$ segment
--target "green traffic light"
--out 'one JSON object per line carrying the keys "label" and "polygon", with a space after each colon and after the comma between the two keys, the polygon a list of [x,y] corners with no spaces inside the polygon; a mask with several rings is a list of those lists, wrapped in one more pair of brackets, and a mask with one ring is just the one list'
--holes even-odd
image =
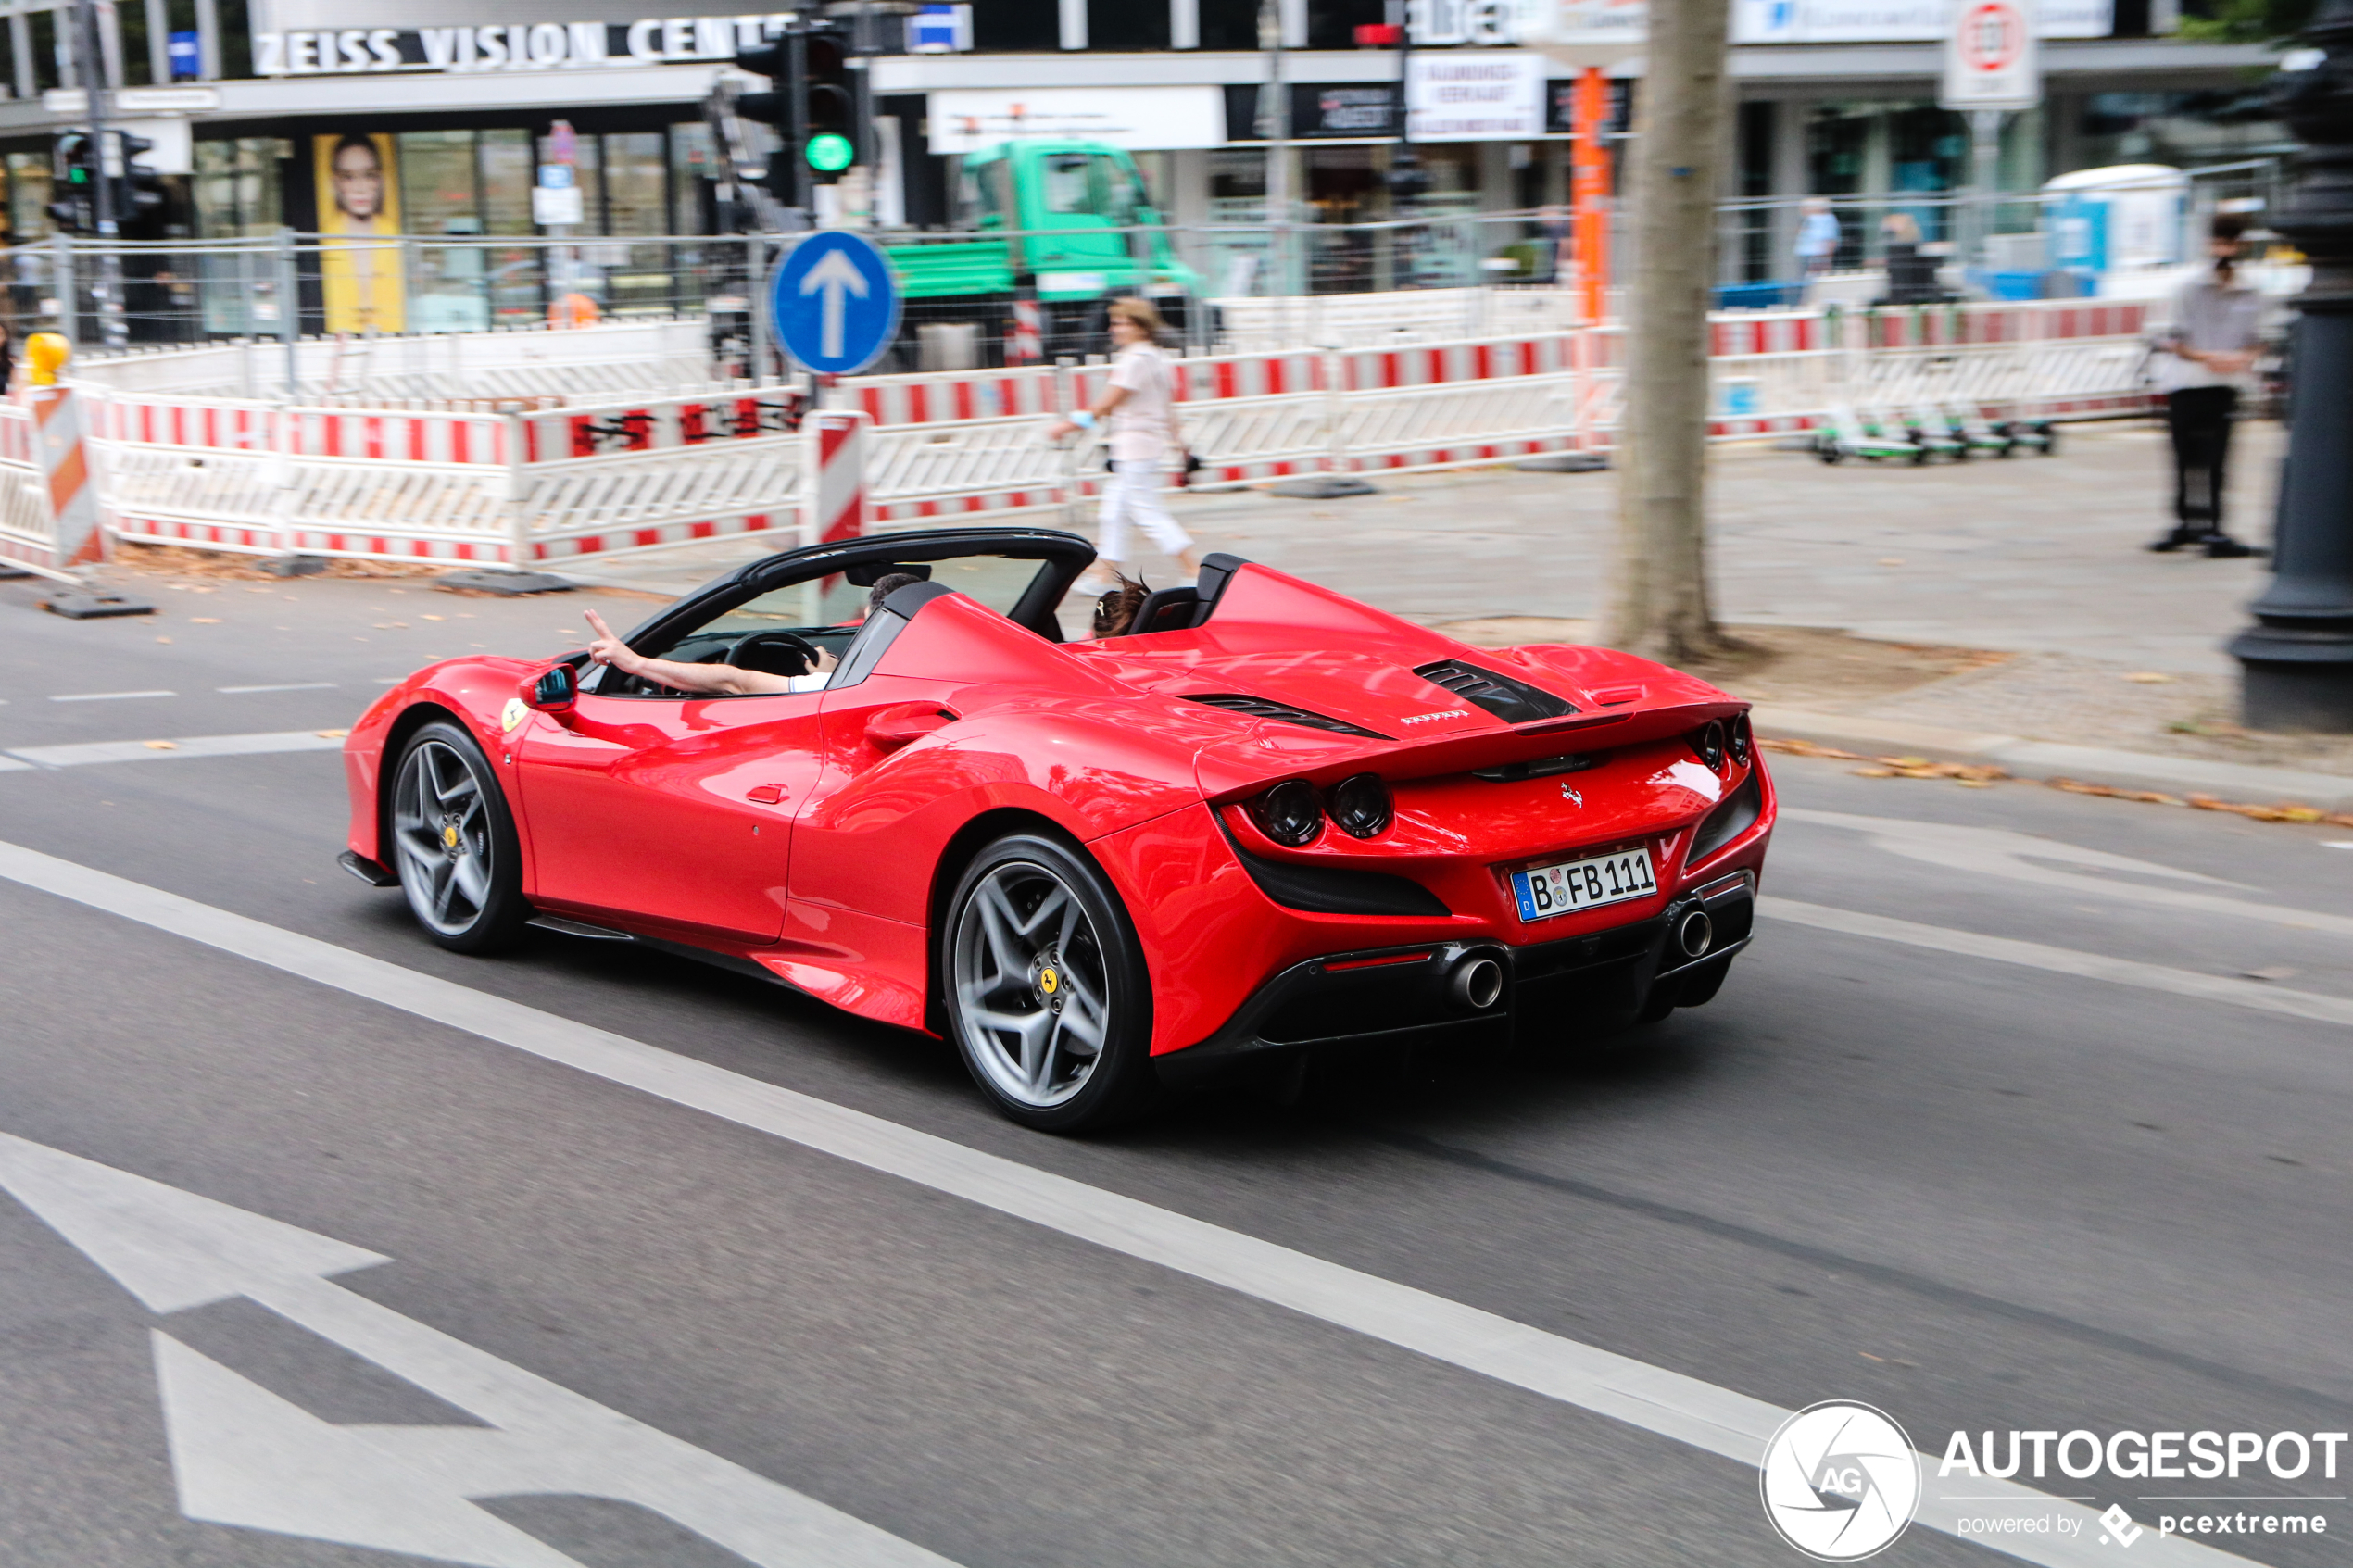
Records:
{"label": "green traffic light", "polygon": [[804,154],[811,168],[824,172],[838,172],[849,167],[854,160],[855,149],[849,139],[837,133],[824,132],[810,137]]}

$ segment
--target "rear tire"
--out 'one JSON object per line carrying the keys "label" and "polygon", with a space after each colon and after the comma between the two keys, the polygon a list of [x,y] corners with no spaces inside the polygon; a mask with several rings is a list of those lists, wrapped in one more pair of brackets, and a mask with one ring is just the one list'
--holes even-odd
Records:
{"label": "rear tire", "polygon": [[1104,1127],[1138,1114],[1150,1103],[1156,1082],[1150,1057],[1151,992],[1139,945],[1108,877],[1076,847],[1038,832],[1002,836],[981,850],[961,877],[942,924],[939,970],[950,1035],[975,1082],[1004,1116],[1035,1130],[1072,1134]]}
{"label": "rear tire", "polygon": [[474,738],[453,723],[436,721],[417,730],[401,752],[389,801],[390,860],[417,921],[434,941],[450,950],[472,954],[492,953],[516,944],[532,911],[522,892],[522,863],[518,838],[497,776]]}

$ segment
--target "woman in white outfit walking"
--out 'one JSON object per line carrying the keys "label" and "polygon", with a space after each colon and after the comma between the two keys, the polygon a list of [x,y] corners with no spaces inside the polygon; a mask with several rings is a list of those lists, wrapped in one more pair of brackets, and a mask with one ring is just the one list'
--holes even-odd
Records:
{"label": "woman in white outfit walking", "polygon": [[1159,548],[1193,572],[1201,566],[1193,540],[1167,511],[1162,497],[1164,458],[1171,445],[1183,449],[1183,435],[1176,415],[1173,366],[1156,344],[1164,326],[1155,307],[1142,298],[1117,298],[1110,307],[1110,330],[1115,350],[1107,393],[1095,408],[1055,421],[1047,434],[1056,441],[1078,429],[1108,426],[1111,470],[1102,496],[1097,565],[1121,574],[1127,559],[1128,530],[1131,521]]}

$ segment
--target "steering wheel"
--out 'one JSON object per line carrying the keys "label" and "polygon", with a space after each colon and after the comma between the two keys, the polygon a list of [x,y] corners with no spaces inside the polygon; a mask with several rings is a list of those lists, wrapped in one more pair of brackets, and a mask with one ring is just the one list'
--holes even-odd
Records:
{"label": "steering wheel", "polygon": [[768,673],[786,673],[773,668],[756,657],[762,650],[773,647],[788,649],[799,655],[803,664],[799,674],[813,671],[819,665],[819,649],[811,642],[796,633],[779,630],[753,632],[737,640],[728,651],[724,663],[736,668],[760,670]]}

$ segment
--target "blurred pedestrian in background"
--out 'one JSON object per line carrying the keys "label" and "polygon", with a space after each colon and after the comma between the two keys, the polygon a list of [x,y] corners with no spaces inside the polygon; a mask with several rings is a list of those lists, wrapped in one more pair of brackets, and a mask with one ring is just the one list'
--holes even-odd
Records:
{"label": "blurred pedestrian in background", "polygon": [[2158,342],[2167,352],[2163,381],[2176,474],[2175,526],[2149,546],[2159,553],[2201,545],[2210,558],[2238,558],[2265,553],[2229,536],[2222,527],[2226,469],[2233,420],[2242,389],[2257,358],[2263,297],[2240,283],[2235,271],[2246,226],[2242,217],[2226,213],[2214,217],[2210,230],[2211,275],[2187,285],[2175,299],[2172,323]]}
{"label": "blurred pedestrian in background", "polygon": [[1799,226],[1794,249],[1803,278],[1804,297],[1809,297],[1815,282],[1832,268],[1843,233],[1827,197],[1807,197],[1802,206],[1803,218]]}
{"label": "blurred pedestrian in background", "polygon": [[1944,296],[1936,276],[1935,257],[1922,254],[1922,232],[1917,220],[1908,211],[1890,212],[1880,224],[1887,282],[1886,303],[1899,306],[1939,302]]}
{"label": "blurred pedestrian in background", "polygon": [[1080,428],[1108,427],[1111,470],[1102,493],[1097,564],[1081,582],[1082,592],[1114,586],[1127,561],[1129,524],[1134,523],[1164,552],[1195,572],[1201,564],[1193,540],[1167,511],[1163,496],[1163,463],[1171,447],[1184,451],[1183,433],[1176,414],[1174,369],[1158,343],[1165,328],[1154,306],[1140,297],[1116,298],[1109,307],[1111,337],[1115,347],[1106,396],[1092,409],[1081,409],[1048,427],[1048,439],[1058,440]]}

